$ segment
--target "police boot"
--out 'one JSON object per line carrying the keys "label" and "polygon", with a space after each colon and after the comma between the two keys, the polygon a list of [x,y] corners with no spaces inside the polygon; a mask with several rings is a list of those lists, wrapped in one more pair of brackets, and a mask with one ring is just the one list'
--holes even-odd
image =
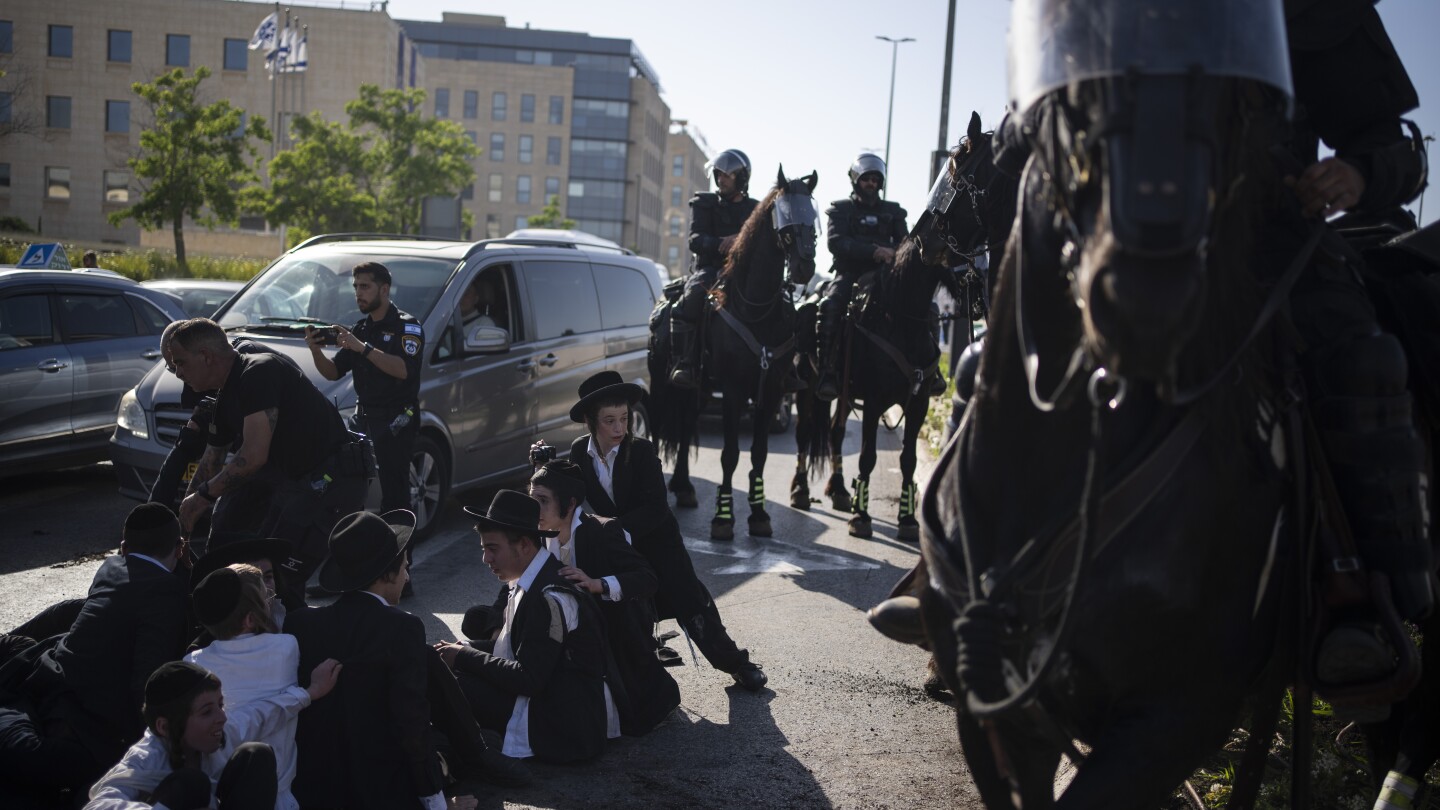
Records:
{"label": "police boot", "polygon": [[833,401],[840,395],[836,370],[840,340],[840,329],[844,313],[844,302],[834,298],[826,298],[820,302],[817,320],[817,362],[820,372],[820,378],[816,388],[816,396],[823,401]]}
{"label": "police boot", "polygon": [[671,325],[671,347],[673,355],[677,358],[676,365],[669,378],[672,385],[678,388],[689,390],[697,389],[699,385],[698,364],[698,341],[695,340],[696,328],[693,323],[672,316]]}
{"label": "police boot", "polygon": [[[932,301],[929,323],[931,334],[937,348],[938,355],[941,332],[940,312],[938,306]],[[937,368],[936,374],[931,378],[929,393],[931,397],[943,396],[947,388],[947,382],[943,372]]]}

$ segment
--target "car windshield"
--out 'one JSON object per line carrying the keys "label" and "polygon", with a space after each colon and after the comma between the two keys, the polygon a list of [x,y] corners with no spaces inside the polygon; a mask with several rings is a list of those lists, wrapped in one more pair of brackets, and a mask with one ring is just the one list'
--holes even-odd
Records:
{"label": "car windshield", "polygon": [[356,305],[350,271],[357,264],[373,258],[385,265],[392,274],[391,299],[401,309],[423,321],[440,295],[457,262],[451,259],[389,256],[366,257],[347,252],[328,253],[315,250],[308,250],[280,259],[217,316],[218,324],[227,328],[264,325],[287,331],[307,323],[352,324],[362,317]]}

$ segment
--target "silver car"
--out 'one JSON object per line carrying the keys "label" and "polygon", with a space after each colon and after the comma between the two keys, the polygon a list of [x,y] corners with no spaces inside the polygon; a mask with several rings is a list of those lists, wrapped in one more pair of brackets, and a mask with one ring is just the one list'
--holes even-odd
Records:
{"label": "silver car", "polygon": [[[351,284],[351,268],[364,261],[378,261],[390,268],[392,301],[422,322],[426,341],[420,388],[421,428],[411,465],[411,501],[422,532],[432,528],[452,490],[516,479],[529,473],[528,446],[541,437],[563,453],[583,430],[567,417],[581,380],[604,369],[617,370],[624,379],[647,387],[648,316],[662,290],[657,265],[628,251],[555,236],[529,236],[471,243],[418,237],[356,237],[347,235],[312,239],[281,256],[213,316],[234,337],[247,337],[293,358],[346,417],[356,405],[351,376],[329,383],[316,372],[302,334],[306,324],[354,324],[359,318]],[[144,498],[189,414],[180,404],[180,382],[157,368],[122,400],[111,452],[124,494]],[[378,504],[378,485],[372,489],[372,501]],[[636,410],[643,432],[644,410]]]}
{"label": "silver car", "polygon": [[175,298],[125,279],[102,274],[39,270],[0,270],[0,474],[13,475],[94,463],[108,458],[107,441],[114,428],[119,399],[157,365],[159,335],[169,322],[186,317]]}

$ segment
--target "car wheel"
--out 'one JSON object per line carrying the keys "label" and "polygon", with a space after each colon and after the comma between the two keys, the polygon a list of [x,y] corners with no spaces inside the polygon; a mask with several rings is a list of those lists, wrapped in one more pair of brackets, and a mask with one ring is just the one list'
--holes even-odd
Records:
{"label": "car wheel", "polygon": [[781,400],[776,414],[772,420],[769,430],[770,434],[782,434],[787,432],[791,429],[793,422],[793,411],[794,395],[786,394]]}
{"label": "car wheel", "polygon": [[450,485],[450,477],[448,461],[440,446],[429,436],[423,434],[417,437],[412,455],[410,475],[411,499],[411,510],[416,514],[416,526],[414,534],[417,539],[429,536],[437,526],[448,496]]}
{"label": "car wheel", "polygon": [[651,434],[649,426],[648,413],[643,404],[637,403],[633,409],[631,417],[631,429],[632,435],[642,438],[651,439]]}

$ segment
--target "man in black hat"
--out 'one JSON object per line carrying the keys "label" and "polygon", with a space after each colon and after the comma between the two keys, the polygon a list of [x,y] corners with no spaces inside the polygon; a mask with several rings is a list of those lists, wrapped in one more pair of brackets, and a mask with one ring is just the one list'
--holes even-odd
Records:
{"label": "man in black hat", "polygon": [[603,371],[585,380],[579,388],[580,401],[570,411],[571,420],[586,424],[591,432],[572,443],[570,458],[578,463],[586,483],[586,501],[594,513],[616,518],[633,540],[634,548],[646,557],[658,577],[656,605],[659,618],[675,618],[712,666],[732,675],[740,685],[751,692],[763,689],[769,678],[729,636],[710,593],[698,577],[684,544],[676,518],[670,510],[661,465],[654,445],[649,440],[629,434],[629,414],[644,394],[640,386],[626,382],[614,371]]}
{"label": "man in black hat", "polygon": [[125,520],[120,555],[107,558],[99,567],[85,601],[68,632],[8,664],[6,669],[25,670],[6,682],[23,682],[22,693],[0,710],[0,769],[12,786],[19,780],[55,788],[68,786],[83,789],[115,762],[144,730],[141,712],[146,681],[159,664],[178,659],[185,649],[186,581],[173,572],[182,554],[179,522],[169,508],[156,502],[137,505]]}
{"label": "man in black hat", "polygon": [[[330,554],[319,569],[319,584],[342,595],[332,605],[290,613],[285,630],[299,640],[301,682],[319,661],[334,657],[347,665],[346,676],[331,698],[302,715],[295,737],[299,756],[293,792],[303,807],[387,810],[421,804],[429,810],[445,807],[441,761],[431,740],[432,686],[428,661],[435,656],[426,641],[422,620],[395,607],[409,574],[407,550],[416,519],[412,512],[396,510],[380,515],[361,511],[341,518],[330,538]],[[477,728],[450,723],[444,730],[467,768],[494,781],[521,784],[528,779],[516,766],[485,747]]]}
{"label": "man in black hat", "polygon": [[546,550],[545,541],[558,533],[539,528],[540,503],[523,493],[500,489],[485,513],[467,507],[464,511],[476,518],[487,566],[508,588],[503,625],[490,651],[452,643],[437,645],[444,660],[454,669],[481,726],[504,734],[504,753],[516,757],[535,757],[554,762],[574,762],[598,756],[607,737],[620,736],[619,718],[606,681],[607,667],[604,635],[594,603],[561,575],[562,564]]}

